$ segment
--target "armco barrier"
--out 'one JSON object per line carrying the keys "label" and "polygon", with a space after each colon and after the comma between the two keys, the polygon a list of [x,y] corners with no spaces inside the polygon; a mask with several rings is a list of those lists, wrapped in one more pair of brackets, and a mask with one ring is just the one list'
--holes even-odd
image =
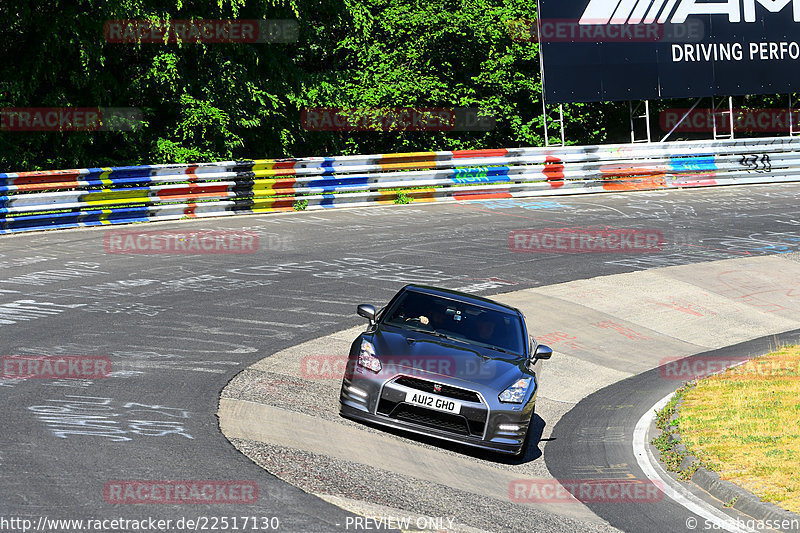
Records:
{"label": "armco barrier", "polygon": [[419,202],[534,196],[656,189],[663,188],[800,181],[800,138],[778,138],[538,148],[520,148],[218,162],[193,165],[151,165],[0,174],[0,233],[57,228],[292,210],[296,201],[307,201],[307,209],[393,203],[401,192]]}

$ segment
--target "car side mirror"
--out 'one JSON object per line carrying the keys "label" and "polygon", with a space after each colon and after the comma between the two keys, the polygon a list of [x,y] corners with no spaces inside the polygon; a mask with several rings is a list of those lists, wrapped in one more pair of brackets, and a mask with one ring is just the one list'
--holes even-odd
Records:
{"label": "car side mirror", "polygon": [[368,319],[371,325],[375,325],[375,318],[376,314],[375,307],[369,304],[360,304],[357,308],[357,314],[360,316]]}
{"label": "car side mirror", "polygon": [[553,353],[552,349],[548,346],[541,344],[536,347],[533,356],[533,360],[546,359],[550,359]]}

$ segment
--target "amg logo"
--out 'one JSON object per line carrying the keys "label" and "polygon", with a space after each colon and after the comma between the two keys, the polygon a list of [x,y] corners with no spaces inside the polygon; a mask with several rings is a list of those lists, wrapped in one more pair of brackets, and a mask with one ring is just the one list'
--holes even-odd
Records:
{"label": "amg logo", "polygon": [[578,23],[582,25],[631,24],[659,22],[661,24],[668,22],[677,24],[684,23],[689,15],[720,14],[727,14],[730,22],[739,23],[744,17],[744,22],[756,22],[756,4],[759,4],[768,11],[774,13],[781,12],[791,1],[794,22],[800,22],[800,0],[731,0],[707,2],[698,0],[591,0]]}

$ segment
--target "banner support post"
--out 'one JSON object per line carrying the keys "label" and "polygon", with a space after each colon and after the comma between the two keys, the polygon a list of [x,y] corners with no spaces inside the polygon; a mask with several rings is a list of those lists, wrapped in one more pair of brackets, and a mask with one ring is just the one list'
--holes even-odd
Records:
{"label": "banner support post", "polygon": [[[637,103],[636,108],[634,108],[630,99],[628,102],[631,139],[631,143],[640,143],[644,142],[651,143],[650,116],[649,100],[644,100],[644,114],[640,115],[634,115],[639,109],[641,102]],[[646,139],[636,139],[635,132],[634,119],[642,119],[645,121],[646,131]]]}

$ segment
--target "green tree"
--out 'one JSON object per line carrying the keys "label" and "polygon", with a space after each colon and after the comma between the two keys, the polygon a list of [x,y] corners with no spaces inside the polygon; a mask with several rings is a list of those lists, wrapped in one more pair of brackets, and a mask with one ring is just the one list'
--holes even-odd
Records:
{"label": "green tree", "polygon": [[[168,6],[154,0],[53,0],[49,2],[0,2],[0,16],[6,23],[0,35],[0,107],[119,107],[140,109],[145,121],[136,131],[51,132],[0,131],[0,171],[134,164],[192,162],[233,159],[530,146],[544,145],[538,43],[514,39],[511,29],[536,18],[535,3],[527,0],[224,0],[212,3],[189,0]],[[104,39],[103,27],[108,20],[143,19],[289,19],[298,22],[298,42],[257,44],[235,43],[114,43]],[[488,131],[366,131],[362,132],[312,131],[302,126],[302,109],[320,107],[361,108],[475,108],[494,118],[497,126]],[[629,126],[626,102],[565,105],[565,124],[569,143],[627,142]],[[752,97],[745,101],[750,108],[775,102],[775,97]],[[658,110],[673,103],[654,104],[655,120]]]}

